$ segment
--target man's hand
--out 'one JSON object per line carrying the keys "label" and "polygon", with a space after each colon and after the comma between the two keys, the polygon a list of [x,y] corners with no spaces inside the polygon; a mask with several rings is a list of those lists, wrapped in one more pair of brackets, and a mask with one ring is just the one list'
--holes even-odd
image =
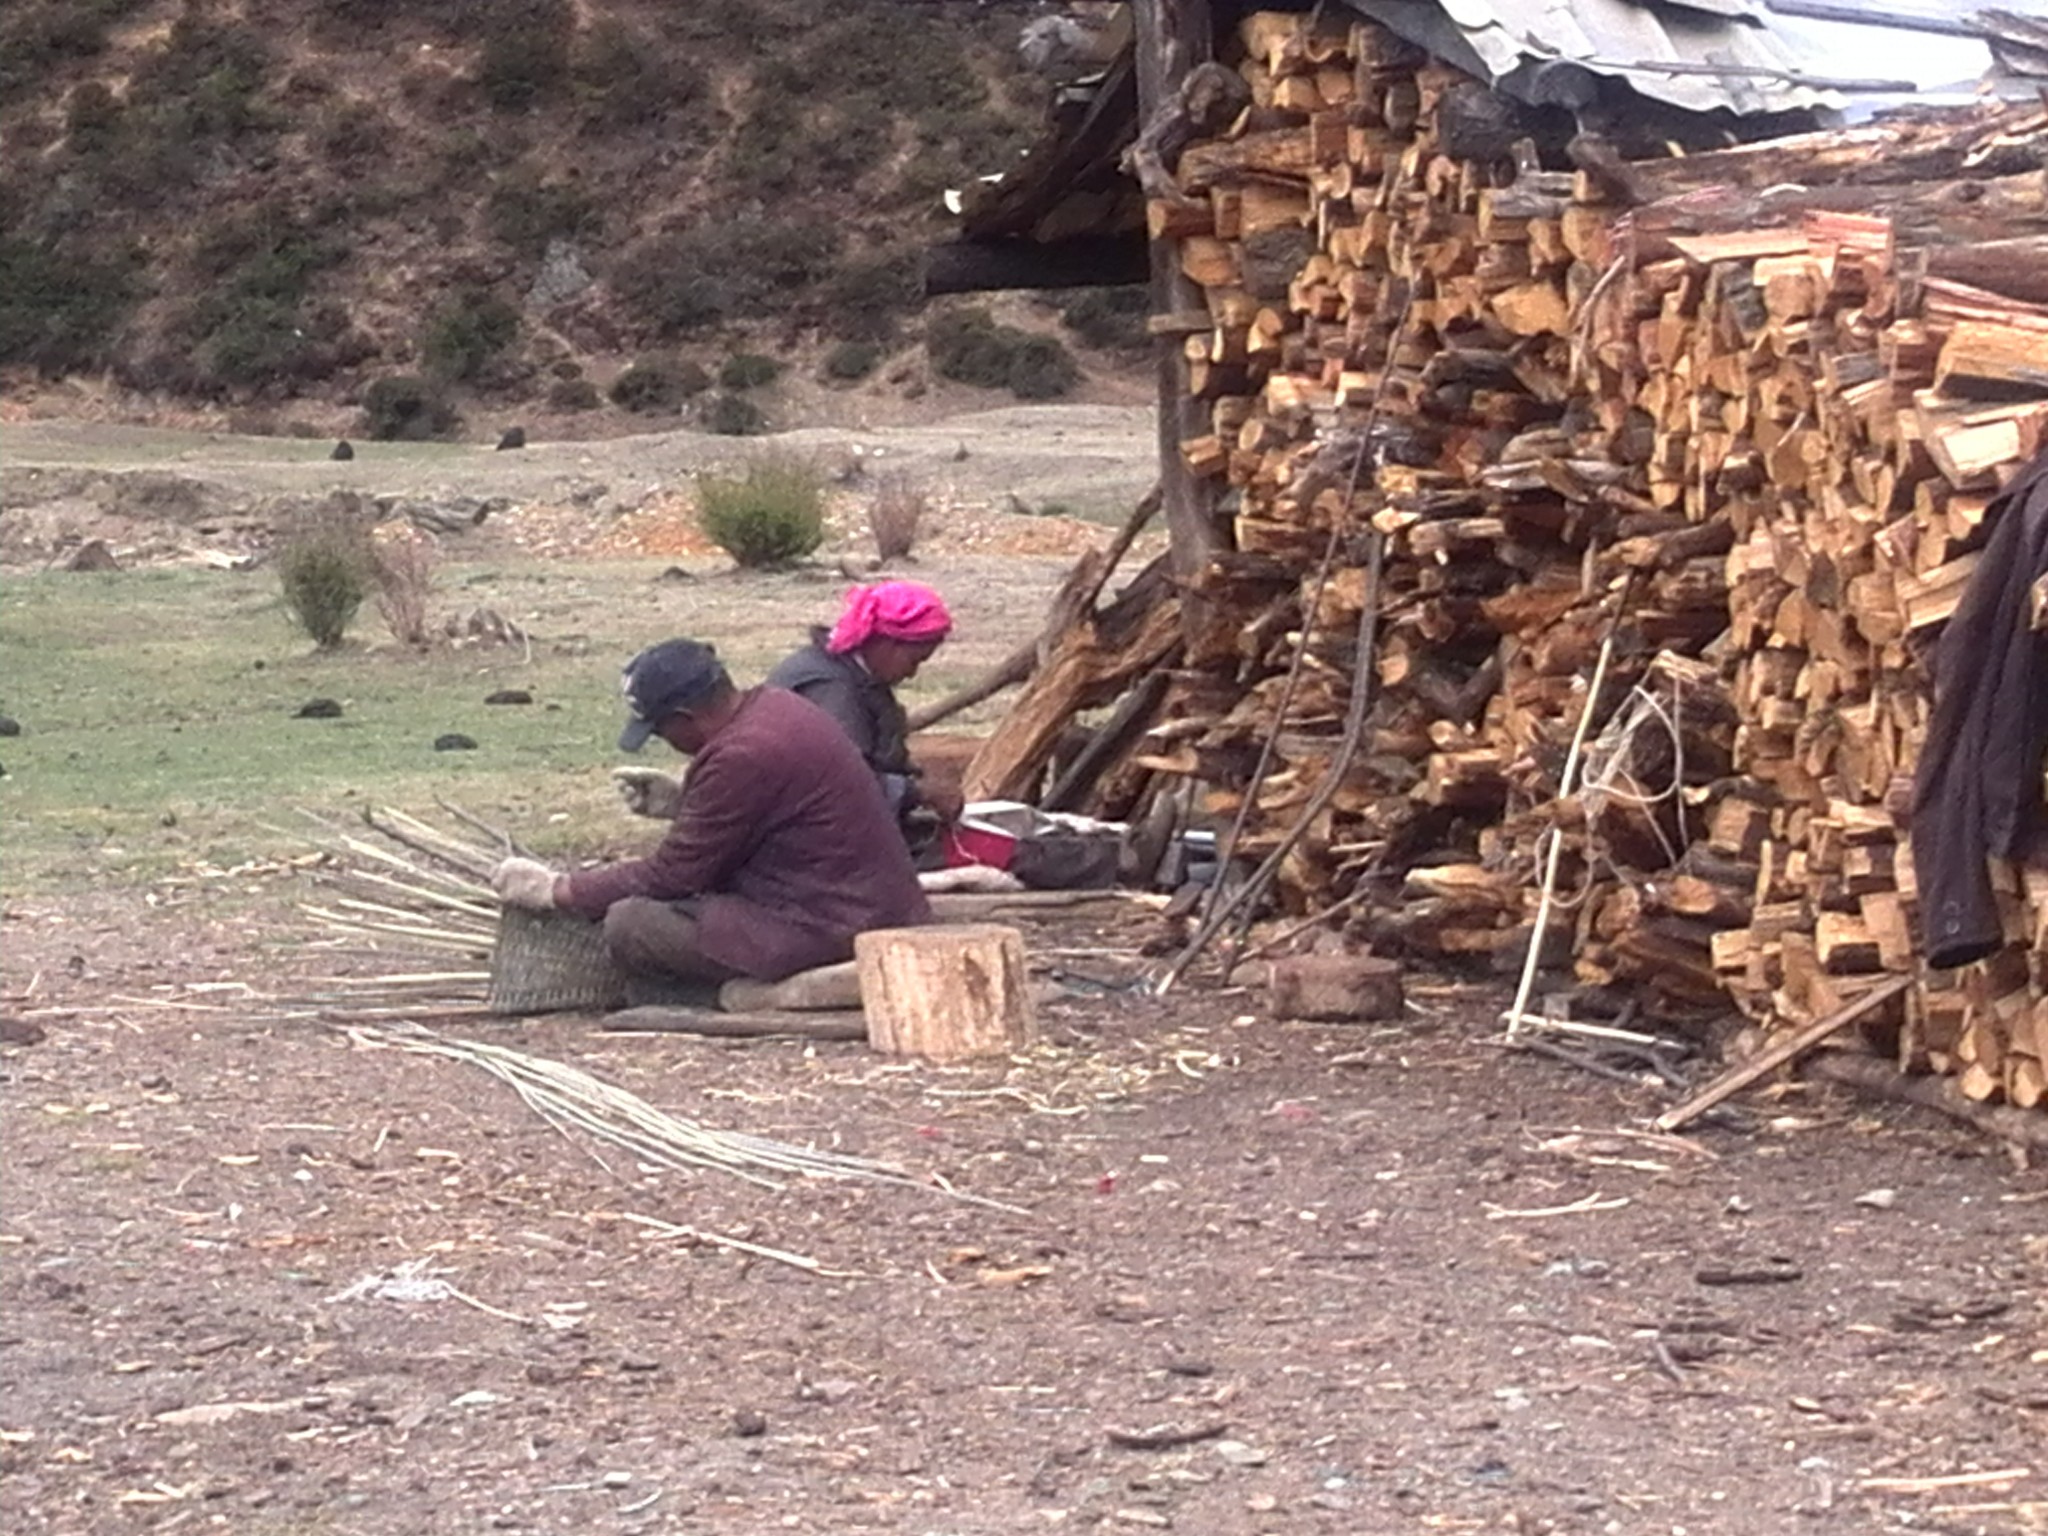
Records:
{"label": "man's hand", "polygon": [[550,867],[538,861],[522,857],[510,857],[501,862],[493,873],[491,883],[493,890],[506,905],[533,911],[548,911],[555,907],[554,892],[556,874]]}
{"label": "man's hand", "polygon": [[919,786],[919,803],[934,814],[941,822],[950,825],[958,822],[964,810],[964,801],[957,786],[953,784]]}
{"label": "man's hand", "polygon": [[680,779],[659,769],[623,765],[612,770],[612,778],[627,809],[633,814],[657,819],[672,820],[680,803],[682,791]]}

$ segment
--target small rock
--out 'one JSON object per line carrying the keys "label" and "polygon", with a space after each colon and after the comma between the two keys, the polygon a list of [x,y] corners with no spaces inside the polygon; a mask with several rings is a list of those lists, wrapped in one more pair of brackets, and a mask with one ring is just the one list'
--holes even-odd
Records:
{"label": "small rock", "polygon": [[671,565],[665,569],[654,579],[658,582],[672,584],[695,582],[697,578],[689,571],[679,565]]}
{"label": "small rock", "polygon": [[636,1357],[627,1357],[620,1361],[620,1369],[627,1372],[644,1373],[657,1372],[663,1368],[660,1361]]}
{"label": "small rock", "polygon": [[1897,1202],[1897,1190],[1889,1188],[1877,1188],[1856,1196],[1853,1202],[1855,1205],[1882,1210],[1891,1209]]}
{"label": "small rock", "polygon": [[337,441],[330,453],[329,458],[334,461],[351,461],[355,456],[355,452],[351,443],[345,439]]}
{"label": "small rock", "polygon": [[737,1410],[732,1417],[732,1429],[735,1436],[742,1438],[752,1438],[764,1435],[767,1430],[767,1421],[764,1415],[756,1410]]}
{"label": "small rock", "polygon": [[294,718],[313,719],[326,719],[339,718],[343,713],[343,708],[340,702],[331,698],[319,697],[305,702],[294,714]]}
{"label": "small rock", "polygon": [[533,701],[533,696],[528,690],[516,688],[507,688],[492,692],[482,701],[487,705],[530,705]]}
{"label": "small rock", "polygon": [[1214,1374],[1215,1368],[1213,1363],[1204,1359],[1189,1357],[1178,1357],[1168,1361],[1165,1368],[1169,1373],[1179,1376],[1194,1378],[1204,1378]]}
{"label": "small rock", "polygon": [[36,1021],[0,1014],[0,1045],[31,1046],[42,1042],[46,1037],[46,1030]]}
{"label": "small rock", "polygon": [[842,1402],[851,1397],[858,1389],[858,1383],[841,1377],[806,1383],[799,1391],[799,1396],[811,1400],[822,1402],[829,1406]]}
{"label": "small rock", "polygon": [[120,563],[104,539],[92,539],[80,547],[65,563],[65,569],[76,572],[116,571],[121,569]]}
{"label": "small rock", "polygon": [[496,445],[498,451],[521,449],[528,445],[524,427],[514,426],[505,431]]}
{"label": "small rock", "polygon": [[1233,1466],[1249,1468],[1265,1466],[1270,1458],[1267,1452],[1243,1442],[1234,1440],[1218,1441],[1214,1448],[1216,1454],[1223,1460]]}
{"label": "small rock", "polygon": [[5,715],[0,715],[0,737],[19,737],[22,732],[21,724],[15,718]]}
{"label": "small rock", "polygon": [[473,738],[461,733],[445,733],[434,740],[432,749],[438,752],[477,750],[478,744]]}

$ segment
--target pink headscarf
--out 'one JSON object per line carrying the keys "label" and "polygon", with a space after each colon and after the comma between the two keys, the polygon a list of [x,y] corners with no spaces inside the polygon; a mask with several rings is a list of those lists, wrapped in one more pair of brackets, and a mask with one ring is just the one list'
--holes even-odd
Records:
{"label": "pink headscarf", "polygon": [[890,581],[848,590],[843,609],[826,642],[826,650],[835,656],[853,651],[874,636],[915,644],[942,641],[951,632],[952,619],[941,597],[929,587],[907,581]]}

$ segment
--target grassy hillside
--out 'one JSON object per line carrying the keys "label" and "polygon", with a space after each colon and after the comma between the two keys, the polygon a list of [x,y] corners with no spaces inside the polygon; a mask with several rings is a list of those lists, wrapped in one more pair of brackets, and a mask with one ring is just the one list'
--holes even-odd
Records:
{"label": "grassy hillside", "polygon": [[837,385],[865,379],[914,337],[918,311],[913,251],[931,235],[939,191],[1011,158],[1039,119],[1041,84],[1018,73],[1014,43],[1024,4],[933,5],[877,0],[457,0],[10,0],[0,28],[0,364],[55,375],[97,374],[138,395],[244,405],[298,400],[366,407],[366,432],[425,436],[450,428],[454,406],[484,402],[577,414],[689,408],[748,427],[746,389],[764,370],[742,368],[721,393],[716,376],[735,353],[778,352]]}

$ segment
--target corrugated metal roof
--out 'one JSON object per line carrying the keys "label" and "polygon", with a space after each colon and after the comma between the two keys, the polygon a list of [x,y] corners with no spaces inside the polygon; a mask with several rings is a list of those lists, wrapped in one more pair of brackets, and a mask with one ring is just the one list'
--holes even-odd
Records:
{"label": "corrugated metal roof", "polygon": [[1797,82],[1797,76],[1825,74],[1825,67],[1796,57],[1771,28],[1760,0],[1345,0],[1348,5],[1429,51],[1528,102],[1576,106],[1591,98],[1590,74],[1624,79],[1638,93],[1690,111],[1731,110],[1742,115],[1840,107],[1839,96]]}

